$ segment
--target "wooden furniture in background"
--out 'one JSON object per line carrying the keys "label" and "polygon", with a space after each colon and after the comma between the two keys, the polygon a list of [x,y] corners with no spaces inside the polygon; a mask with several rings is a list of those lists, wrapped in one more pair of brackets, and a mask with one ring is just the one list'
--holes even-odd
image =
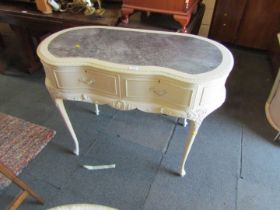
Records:
{"label": "wooden furniture in background", "polygon": [[[1,31],[0,32],[0,49],[3,53],[3,51],[5,47],[5,45],[4,40],[2,36]],[[3,73],[4,73],[5,66],[4,65],[0,60],[0,74]]]}
{"label": "wooden furniture in background", "polygon": [[271,41],[271,45],[269,51],[270,59],[272,66],[272,70],[273,76],[275,79],[280,68],[280,31]]}
{"label": "wooden furniture in background", "polygon": [[[0,22],[9,24],[16,34],[21,44],[21,49],[17,50],[22,53],[23,61],[27,70],[31,73],[42,67],[36,55],[35,50],[37,43],[41,41],[41,38],[51,33],[67,28],[76,26],[89,25],[118,26],[119,13],[121,6],[118,0],[115,1],[111,0],[107,0],[103,2],[103,6],[106,10],[104,17],[100,18],[92,16],[85,16],[81,14],[62,13],[54,12],[48,15],[43,14],[36,9],[35,3],[24,3],[16,1],[12,1],[0,2]],[[150,18],[146,19],[146,23],[145,23],[139,19],[135,21],[131,21],[131,24],[126,25],[126,27],[141,28],[145,28],[157,30],[176,30],[181,26],[172,20],[163,25],[156,24],[152,24],[153,21],[159,22],[163,19],[156,18],[150,22]],[[204,11],[204,6],[198,8],[198,12],[193,15],[189,24],[188,25],[188,32],[196,34],[198,31]]]}
{"label": "wooden furniture in background", "polygon": [[96,25],[113,26],[117,24],[119,15],[119,8],[111,7],[108,4],[105,14],[103,18],[99,18],[94,16],[86,16],[82,14],[60,13],[54,13],[47,15],[42,13],[38,11],[35,4],[11,1],[5,2],[0,2],[0,22],[9,24],[16,34],[21,43],[21,50],[18,50],[23,52],[23,61],[27,69],[31,73],[41,68],[40,63],[36,55],[36,51],[37,43],[40,42],[40,37],[63,29],[76,26],[87,25]]}
{"label": "wooden furniture in background", "polygon": [[128,23],[129,19],[129,15],[133,13],[135,9],[136,10],[144,11],[149,12],[154,12],[168,14],[172,14],[174,19],[178,22],[180,23],[182,32],[187,32],[187,27],[191,18],[192,14],[196,11],[198,4],[201,0],[176,0],[178,1],[170,0],[152,0],[154,1],[146,0],[123,0],[122,10],[121,8],[123,22]]}
{"label": "wooden furniture in background", "polygon": [[275,34],[280,31],[280,1],[278,0],[216,0],[216,3],[209,36],[211,38],[219,41],[237,44],[242,46],[254,48],[268,50],[271,44],[271,40],[274,39]]}
{"label": "wooden furniture in background", "polygon": [[[130,16],[129,23],[126,24],[121,22],[117,25],[121,27],[132,28],[143,29],[156,30],[167,31],[176,32],[181,29],[181,25],[176,21],[173,19],[172,15],[152,12],[148,14],[147,12],[140,12],[134,14]],[[187,27],[187,29],[188,33],[197,35],[198,34],[201,23],[205,10],[205,5],[202,3],[198,5],[198,7],[196,13],[192,15],[191,19]]]}
{"label": "wooden furniture in background", "polygon": [[[55,131],[39,125],[2,113],[0,113],[0,188],[1,190],[6,187],[10,184],[13,183],[23,190],[16,198],[12,203],[9,209],[15,209],[30,195],[37,201],[43,205],[43,199],[37,194],[25,183],[21,179],[17,177],[28,164],[32,160],[33,160],[54,136],[55,135]],[[1,194],[2,197],[5,193]]]}
{"label": "wooden furniture in background", "polygon": [[51,14],[52,12],[52,7],[48,4],[48,0],[35,0],[36,4],[38,10],[45,14]]}
{"label": "wooden furniture in background", "polygon": [[43,199],[36,193],[24,182],[19,178],[6,166],[0,161],[0,173],[1,173],[6,177],[9,179],[20,188],[22,189],[22,192],[17,195],[8,208],[8,210],[16,210],[21,204],[29,195],[35,199],[38,202],[42,204],[44,203]]}
{"label": "wooden furniture in background", "polygon": [[79,155],[79,143],[64,106],[63,100],[69,100],[80,101],[98,104],[107,104],[119,110],[130,110],[137,109],[145,112],[165,114],[190,120],[189,131],[178,172],[182,176],[186,175],[184,166],[195,137],[201,124],[205,117],[223,104],[226,95],[225,82],[233,66],[233,57],[229,50],[220,44],[211,40],[190,34],[107,27],[80,27],[64,30],[50,36],[40,43],[37,51],[46,72],[46,86],[51,96],[58,108],[73,138],[75,145],[74,154]]}
{"label": "wooden furniture in background", "polygon": [[4,40],[1,33],[0,34],[0,48],[4,48],[5,46]]}

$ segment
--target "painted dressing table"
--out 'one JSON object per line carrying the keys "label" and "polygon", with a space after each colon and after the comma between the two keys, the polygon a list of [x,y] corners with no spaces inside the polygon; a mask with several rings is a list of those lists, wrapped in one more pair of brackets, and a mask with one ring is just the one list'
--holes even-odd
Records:
{"label": "painted dressing table", "polygon": [[63,100],[83,101],[96,104],[97,109],[99,104],[107,104],[119,110],[127,110],[138,109],[145,112],[165,114],[189,120],[190,124],[180,165],[179,172],[181,176],[185,175],[184,166],[199,127],[205,117],[223,104],[226,95],[225,82],[233,66],[233,57],[229,50],[220,44],[208,39],[193,35],[178,33],[140,30],[111,27],[90,26],[71,28],[56,33],[43,40],[36,51],[45,69],[46,77],[45,83],[49,92],[60,112],[73,138],[75,145],[74,153],[79,156],[79,144],[63,103]]}

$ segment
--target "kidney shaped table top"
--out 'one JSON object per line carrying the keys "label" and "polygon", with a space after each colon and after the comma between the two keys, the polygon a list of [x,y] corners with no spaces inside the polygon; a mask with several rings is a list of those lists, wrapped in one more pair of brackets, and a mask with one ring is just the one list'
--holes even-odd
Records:
{"label": "kidney shaped table top", "polygon": [[56,33],[43,40],[36,51],[39,56],[46,72],[46,86],[62,115],[75,143],[75,154],[79,155],[79,144],[63,103],[63,99],[95,103],[98,113],[98,104],[107,104],[119,110],[127,110],[138,109],[145,112],[165,114],[186,119],[190,122],[189,131],[182,157],[179,172],[181,176],[185,175],[184,165],[199,127],[205,117],[223,104],[226,95],[225,82],[233,66],[233,56],[225,47],[218,43],[208,39],[193,35],[177,33],[141,30],[110,27],[90,26],[88,27],[78,27],[67,29]]}

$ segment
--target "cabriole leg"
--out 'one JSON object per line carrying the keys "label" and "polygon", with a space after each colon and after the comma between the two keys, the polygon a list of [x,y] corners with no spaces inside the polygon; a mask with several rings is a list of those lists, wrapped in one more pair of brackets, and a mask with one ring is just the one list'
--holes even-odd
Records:
{"label": "cabriole leg", "polygon": [[63,99],[54,99],[55,103],[59,110],[69,131],[70,132],[75,144],[75,148],[73,152],[74,152],[75,155],[79,155],[79,143],[73,128],[67,113],[63,102]]}
{"label": "cabriole leg", "polygon": [[185,170],[185,163],[187,159],[188,155],[190,151],[195,138],[201,123],[199,122],[194,121],[190,121],[190,126],[189,130],[188,135],[185,142],[185,146],[181,162],[179,172],[180,176],[184,177],[186,173]]}

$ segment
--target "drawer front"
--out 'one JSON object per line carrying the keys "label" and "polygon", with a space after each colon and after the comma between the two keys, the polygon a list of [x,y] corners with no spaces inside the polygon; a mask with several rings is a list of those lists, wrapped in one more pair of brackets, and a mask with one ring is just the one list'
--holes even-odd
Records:
{"label": "drawer front", "polygon": [[96,70],[89,69],[85,69],[83,70],[72,70],[54,71],[57,87],[61,89],[86,89],[95,91],[95,93],[114,95],[118,95],[118,78],[117,74],[108,73],[103,71],[103,72]]}
{"label": "drawer front", "polygon": [[124,92],[122,96],[130,100],[152,103],[156,103],[169,105],[173,106],[186,107],[190,105],[193,93],[193,90],[186,85],[188,84],[177,84],[180,82],[173,80],[168,80],[152,78],[125,78],[123,83],[125,87],[123,90]]}

